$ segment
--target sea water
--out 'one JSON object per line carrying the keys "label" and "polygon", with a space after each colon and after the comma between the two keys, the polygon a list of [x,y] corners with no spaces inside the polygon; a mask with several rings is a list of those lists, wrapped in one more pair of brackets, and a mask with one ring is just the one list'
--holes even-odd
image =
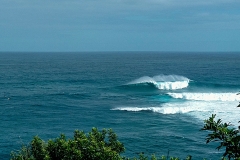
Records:
{"label": "sea water", "polygon": [[237,94],[240,90],[240,53],[195,53],[131,52],[98,52],[76,53],[14,53],[0,53],[0,138],[0,156],[2,160],[10,158],[10,152],[20,149],[21,145],[29,143],[33,136],[37,135],[46,141],[51,138],[55,138],[62,133],[66,134],[70,139],[73,135],[73,131],[77,129],[89,132],[93,126],[99,129],[111,128],[116,132],[120,141],[124,143],[126,150],[123,156],[133,157],[143,152],[147,155],[151,154],[177,156],[184,159],[187,155],[192,155],[194,159],[220,159],[224,150],[216,150],[217,143],[205,144],[205,138],[208,132],[199,130],[203,127],[203,121],[215,113],[218,118],[222,118],[224,122],[232,122],[233,127],[237,127],[240,115],[240,110],[237,106],[240,98]]}

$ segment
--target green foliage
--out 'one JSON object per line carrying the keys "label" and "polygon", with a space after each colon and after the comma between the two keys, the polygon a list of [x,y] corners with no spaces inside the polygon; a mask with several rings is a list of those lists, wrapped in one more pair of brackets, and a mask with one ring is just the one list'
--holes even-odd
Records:
{"label": "green foliage", "polygon": [[217,148],[218,150],[222,148],[223,146],[225,149],[225,153],[224,151],[223,157],[227,157],[229,160],[231,159],[240,160],[240,134],[239,130],[232,128],[230,128],[231,124],[229,123],[223,123],[221,119],[218,119],[216,122],[215,119],[216,115],[213,114],[209,119],[205,120],[204,123],[205,123],[203,128],[201,129],[211,131],[206,138],[206,142],[208,143],[212,141],[220,141],[220,145]]}
{"label": "green foliage", "polygon": [[31,150],[30,146],[22,145],[21,150],[18,151],[18,153],[12,152],[11,154],[11,158],[12,156],[11,160],[34,160]]}
{"label": "green foliage", "polygon": [[[82,131],[76,130],[72,139],[67,139],[63,133],[55,139],[45,142],[37,136],[35,136],[29,145],[23,145],[19,151],[11,153],[11,160],[149,160],[180,160],[179,158],[166,156],[157,157],[153,155],[149,157],[141,153],[138,158],[129,158],[120,156],[120,154],[124,152],[125,149],[123,144],[117,140],[117,136],[111,129],[99,131],[97,128],[92,128],[91,132],[86,134]],[[222,159],[226,160],[225,157],[229,159],[240,160],[240,139],[239,130],[234,129],[229,127],[232,125],[229,123],[222,123],[221,119],[215,120],[215,115],[211,115],[213,116],[204,121],[204,127],[201,129],[211,131],[206,138],[207,143],[214,141],[220,141],[220,145],[216,149],[226,148]],[[189,156],[184,160],[191,160],[193,157]]]}
{"label": "green foliage", "polygon": [[35,136],[32,141],[31,144],[31,152],[34,158],[38,160],[48,160],[49,158],[48,153],[46,149],[46,145],[44,141],[37,136]]}
{"label": "green foliage", "polygon": [[120,155],[125,149],[122,143],[117,140],[117,136],[110,128],[109,130],[103,129],[101,132],[94,128],[93,127],[92,131],[86,134],[82,131],[75,130],[73,139],[66,139],[65,135],[62,134],[57,138],[53,140],[50,140],[46,143],[36,135],[28,146],[22,146],[19,152],[11,152],[11,160],[121,160],[122,158]]}

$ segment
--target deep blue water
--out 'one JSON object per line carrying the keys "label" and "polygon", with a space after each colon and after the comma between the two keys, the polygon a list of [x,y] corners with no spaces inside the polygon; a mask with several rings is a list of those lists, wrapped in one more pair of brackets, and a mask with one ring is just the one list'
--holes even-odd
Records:
{"label": "deep blue water", "polygon": [[215,150],[216,144],[205,144],[206,132],[200,130],[203,125],[203,120],[215,113],[225,121],[231,121],[235,126],[239,120],[240,111],[237,107],[240,97],[236,95],[240,89],[240,53],[169,53],[147,52],[98,52],[93,53],[0,53],[0,133],[0,159],[9,159],[11,151],[19,149],[22,143],[28,143],[34,135],[38,135],[45,140],[56,137],[63,133],[71,138],[75,129],[83,130],[88,133],[92,127],[105,128],[112,128],[117,134],[120,140],[125,145],[126,151],[124,155],[132,157],[141,152],[146,154],[167,155],[168,150],[171,156],[177,156],[183,158],[190,154],[195,159],[217,159],[221,157],[222,151]]}

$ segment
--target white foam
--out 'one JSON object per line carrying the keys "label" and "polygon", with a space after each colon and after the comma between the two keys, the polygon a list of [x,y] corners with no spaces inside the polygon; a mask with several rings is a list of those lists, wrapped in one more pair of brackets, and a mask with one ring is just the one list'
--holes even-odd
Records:
{"label": "white foam", "polygon": [[139,107],[118,107],[120,108],[115,108],[111,110],[116,110],[129,111],[133,112],[146,111],[151,111],[160,113],[165,114],[174,114],[180,112],[178,111],[182,112],[180,110],[176,110],[171,108],[167,108],[155,107],[141,107],[143,108]]}
{"label": "white foam", "polygon": [[208,119],[212,114],[216,114],[217,116],[217,118],[221,118],[223,121],[224,122],[230,122],[234,125],[237,126],[238,124],[240,112],[240,108],[236,107],[238,104],[238,102],[220,101],[188,101],[184,102],[168,103],[163,104],[162,108],[165,110],[169,110],[169,109],[173,110],[172,113],[172,114],[176,111],[180,111],[175,113],[183,113],[185,112],[183,111],[188,111],[184,113],[190,115],[198,119],[202,122],[204,121],[202,120]]}
{"label": "white foam", "polygon": [[239,125],[238,121],[240,120],[239,118],[240,112],[240,108],[236,107],[238,104],[238,102],[222,101],[188,101],[184,102],[177,102],[165,103],[161,105],[163,106],[149,107],[130,107],[128,106],[118,107],[111,110],[117,110],[133,112],[148,111],[150,111],[163,114],[186,114],[196,118],[199,122],[199,123],[203,123],[204,120],[209,118],[212,114],[216,114],[218,116],[215,118],[220,118],[225,122],[231,122],[235,127]]}
{"label": "white foam", "polygon": [[146,76],[142,77],[133,81],[128,83],[129,84],[137,84],[150,83],[156,86],[156,88],[163,90],[171,90],[182,89],[188,87],[189,81],[191,81],[187,78],[182,76],[174,75],[160,75],[152,77]]}
{"label": "white foam", "polygon": [[181,99],[191,100],[206,101],[240,101],[240,95],[237,95],[237,93],[169,93],[167,94],[174,98]]}

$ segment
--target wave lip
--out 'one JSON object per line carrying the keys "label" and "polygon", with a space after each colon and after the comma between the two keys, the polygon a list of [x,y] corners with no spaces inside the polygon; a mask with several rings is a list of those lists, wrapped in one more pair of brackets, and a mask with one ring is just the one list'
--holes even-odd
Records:
{"label": "wave lip", "polygon": [[128,83],[128,85],[146,84],[154,85],[157,89],[164,90],[171,90],[182,89],[188,87],[189,83],[190,80],[187,78],[182,76],[174,75],[160,75],[152,77],[146,76],[142,77]]}
{"label": "wave lip", "polygon": [[240,96],[235,93],[189,93],[185,92],[187,93],[169,93],[167,94],[174,98],[179,99],[193,100],[202,101],[240,101]]}

